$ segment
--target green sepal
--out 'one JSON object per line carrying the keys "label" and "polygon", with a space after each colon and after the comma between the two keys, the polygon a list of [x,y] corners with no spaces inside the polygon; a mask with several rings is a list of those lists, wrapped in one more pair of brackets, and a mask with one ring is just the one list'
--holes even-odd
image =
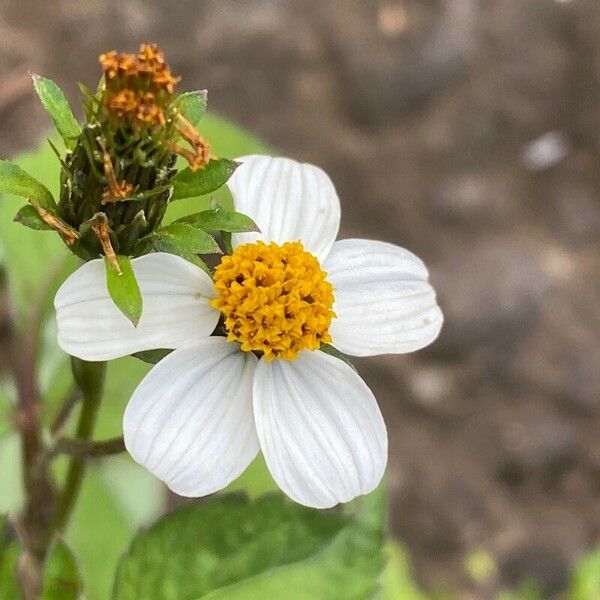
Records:
{"label": "green sepal", "polygon": [[166,252],[182,256],[186,258],[191,255],[200,254],[221,254],[222,252],[214,237],[204,231],[186,223],[173,223],[158,230],[153,234],[147,238],[147,241],[155,251]]}
{"label": "green sepal", "polygon": [[51,230],[52,228],[41,218],[39,214],[33,206],[29,204],[22,206],[14,217],[14,221],[20,223],[25,226],[35,230]]}
{"label": "green sepal", "polygon": [[54,212],[56,205],[55,201],[50,191],[41,183],[22,169],[17,165],[9,161],[0,159],[0,193],[12,194],[18,196],[35,200],[39,205],[47,210]]}
{"label": "green sepal", "polygon": [[190,123],[195,127],[207,111],[207,90],[197,90],[182,93],[175,99],[173,104]]}
{"label": "green sepal", "polygon": [[201,196],[212,192],[216,190],[226,183],[239,164],[229,159],[211,159],[204,168],[193,171],[188,167],[177,173],[172,180],[173,188],[172,200]]}
{"label": "green sepal", "polygon": [[142,351],[132,354],[132,356],[143,362],[150,364],[156,364],[172,352],[174,350],[168,349],[156,349],[154,350]]}
{"label": "green sepal", "polygon": [[358,371],[353,364],[348,356],[340,351],[332,345],[328,344],[321,344],[319,350],[337,358],[348,364],[354,371]]}
{"label": "green sepal", "polygon": [[176,223],[186,223],[205,231],[223,231],[231,233],[252,232],[256,232],[260,231],[257,225],[251,218],[244,214],[237,212],[218,208],[199,212],[186,216],[177,220]]}
{"label": "green sepal", "polygon": [[129,257],[123,256],[118,256],[117,259],[121,273],[114,267],[106,256],[105,259],[105,265],[108,290],[113,301],[122,313],[131,321],[134,326],[137,326],[141,317],[143,308],[143,301],[139,286]]}
{"label": "green sepal", "polygon": [[144,211],[140,210],[129,223],[124,226],[119,232],[119,236],[121,244],[121,252],[132,252],[140,238],[148,230],[148,223]]}
{"label": "green sepal", "polygon": [[77,138],[81,135],[81,127],[76,119],[64,94],[57,84],[52,80],[33,74],[32,76],[34,88],[42,104],[50,116],[58,132],[61,136],[67,148],[72,149],[75,147]]}

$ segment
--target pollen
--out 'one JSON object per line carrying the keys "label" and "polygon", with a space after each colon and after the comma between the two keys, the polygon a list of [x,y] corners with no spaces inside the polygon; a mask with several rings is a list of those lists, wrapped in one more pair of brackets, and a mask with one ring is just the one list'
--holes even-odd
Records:
{"label": "pollen", "polygon": [[302,350],[317,350],[321,344],[330,342],[329,326],[335,315],[332,309],[334,298],[332,285],[328,282],[318,260],[304,248],[300,242],[290,242],[282,244],[258,242],[238,246],[231,256],[224,256],[214,272],[215,287],[218,295],[210,304],[222,313],[228,340],[240,342],[242,351],[261,353],[265,360],[269,362],[276,359],[294,360]]}

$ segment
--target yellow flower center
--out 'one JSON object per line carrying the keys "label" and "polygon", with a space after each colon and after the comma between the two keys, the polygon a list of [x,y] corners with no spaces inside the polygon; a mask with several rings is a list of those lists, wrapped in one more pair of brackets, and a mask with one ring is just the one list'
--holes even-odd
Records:
{"label": "yellow flower center", "polygon": [[240,342],[243,351],[257,351],[263,353],[265,361],[277,359],[292,360],[303,350],[317,350],[320,345],[332,341],[328,331],[332,318],[336,316],[331,307],[334,299],[332,286],[326,279],[326,274],[315,257],[305,250],[301,242],[291,242],[281,245],[259,241],[238,246],[232,255],[223,257],[214,274],[215,285],[218,295],[210,304],[223,314],[228,340]]}

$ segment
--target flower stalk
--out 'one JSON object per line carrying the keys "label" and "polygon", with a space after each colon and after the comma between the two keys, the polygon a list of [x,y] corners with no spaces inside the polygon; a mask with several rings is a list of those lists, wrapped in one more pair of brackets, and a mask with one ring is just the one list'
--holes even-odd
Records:
{"label": "flower stalk", "polygon": [[[84,444],[89,441],[92,435],[103,392],[106,368],[106,362],[88,362],[72,357],[72,369],[74,378],[82,393],[82,405],[76,432],[76,443]],[[72,456],[63,490],[53,522],[53,526],[56,531],[61,532],[65,529],[79,493],[85,472],[86,460],[86,455],[82,453],[76,453]]]}

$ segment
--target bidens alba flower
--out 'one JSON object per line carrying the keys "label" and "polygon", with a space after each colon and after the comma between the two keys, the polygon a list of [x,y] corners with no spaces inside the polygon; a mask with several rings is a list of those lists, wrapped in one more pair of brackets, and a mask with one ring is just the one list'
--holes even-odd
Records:
{"label": "bidens alba flower", "polygon": [[240,475],[261,449],[273,478],[286,494],[301,504],[323,509],[372,491],[382,479],[387,459],[387,434],[381,414],[371,390],[347,363],[319,349],[325,342],[352,356],[410,352],[426,346],[438,336],[443,320],[423,262],[410,252],[389,243],[357,239],[335,241],[340,221],[339,201],[331,180],[320,168],[286,159],[254,156],[245,158],[228,183],[237,210],[252,217],[262,231],[233,235],[233,254],[223,257],[212,280],[203,270],[179,257],[162,253],[149,254],[132,261],[145,306],[137,329],[118,310],[108,295],[102,261],[87,262],[64,283],[56,297],[59,344],[66,352],[87,360],[106,360],[153,348],[175,349],[149,372],[132,396],[123,417],[126,447],[134,458],[180,495],[195,497],[217,492]]}

